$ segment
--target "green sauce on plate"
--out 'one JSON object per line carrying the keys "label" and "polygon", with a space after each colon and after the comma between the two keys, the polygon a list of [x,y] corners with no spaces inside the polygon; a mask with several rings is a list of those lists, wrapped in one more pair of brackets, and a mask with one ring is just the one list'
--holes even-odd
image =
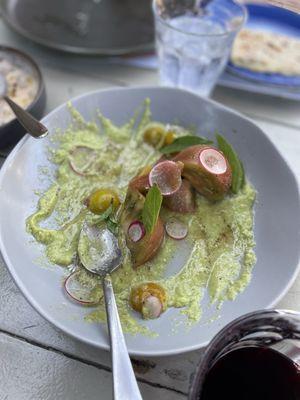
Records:
{"label": "green sauce on plate", "polygon": [[[187,238],[179,242],[166,236],[163,245],[155,258],[136,269],[132,268],[129,251],[126,249],[124,237],[120,237],[125,258],[123,266],[113,273],[112,278],[123,329],[130,333],[150,333],[131,309],[128,301],[131,287],[139,283],[150,281],[159,282],[167,291],[167,307],[181,308],[188,322],[197,322],[201,317],[201,307],[200,302],[207,288],[211,301],[219,306],[226,300],[234,300],[239,293],[243,291],[250,282],[252,269],[256,261],[254,250],[253,221],[253,204],[255,200],[255,189],[248,182],[238,194],[227,196],[224,200],[214,203],[208,201],[203,197],[197,194],[197,209],[195,213],[176,216],[190,227]],[[92,220],[96,217],[85,208],[84,201],[93,191],[102,188],[110,188],[116,190],[120,198],[124,200],[128,183],[142,167],[151,164],[160,158],[160,152],[144,142],[142,136],[145,126],[151,122],[150,104],[146,103],[145,111],[137,125],[136,118],[129,121],[126,125],[119,127],[100,115],[101,129],[91,123],[85,123],[77,112],[71,108],[75,123],[65,132],[55,135],[53,148],[49,149],[51,160],[57,167],[56,180],[40,198],[37,207],[37,211],[26,220],[27,230],[39,242],[45,244],[45,254],[50,262],[64,266],[69,266],[76,263],[79,236],[82,224],[86,218]],[[96,161],[87,168],[85,176],[80,176],[71,168],[70,161],[72,150],[81,146],[87,147],[92,151]],[[187,256],[179,272],[172,276],[166,277],[165,272],[168,265],[176,255],[176,250],[183,242],[187,252]],[[90,321],[105,321],[105,308],[102,300],[99,305],[88,314],[86,319]],[[81,283],[89,285],[98,279],[82,270],[80,277]],[[163,208],[160,217],[164,220],[175,214]],[[102,297],[100,284],[95,286],[93,295],[97,298]]]}

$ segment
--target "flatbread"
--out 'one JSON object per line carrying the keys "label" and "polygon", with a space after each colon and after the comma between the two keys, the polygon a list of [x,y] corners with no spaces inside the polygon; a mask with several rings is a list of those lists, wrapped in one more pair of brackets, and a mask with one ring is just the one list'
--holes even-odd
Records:
{"label": "flatbread", "polygon": [[243,29],[237,36],[234,43],[231,55],[231,62],[235,65],[259,72],[272,73],[278,73],[289,76],[300,76],[300,40],[287,36],[265,31],[259,31],[247,29]]}

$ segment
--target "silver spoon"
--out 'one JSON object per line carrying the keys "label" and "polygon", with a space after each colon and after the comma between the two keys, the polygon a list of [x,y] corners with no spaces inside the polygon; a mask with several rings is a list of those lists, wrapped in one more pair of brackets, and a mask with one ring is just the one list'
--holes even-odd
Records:
{"label": "silver spoon", "polygon": [[18,120],[28,133],[35,138],[42,138],[48,135],[48,129],[40,122],[36,119],[29,113],[22,108],[6,95],[7,91],[7,86],[5,77],[0,73],[0,98],[4,99],[9,105]]}
{"label": "silver spoon", "polygon": [[102,279],[103,290],[106,308],[108,328],[110,341],[113,377],[113,386],[114,400],[142,400],[127,349],[121,326],[111,280],[110,273],[117,269],[121,265],[122,259],[122,254],[116,236],[109,231],[108,229],[89,225],[84,222],[80,236],[78,250],[80,260],[84,267],[89,271],[100,276]]}

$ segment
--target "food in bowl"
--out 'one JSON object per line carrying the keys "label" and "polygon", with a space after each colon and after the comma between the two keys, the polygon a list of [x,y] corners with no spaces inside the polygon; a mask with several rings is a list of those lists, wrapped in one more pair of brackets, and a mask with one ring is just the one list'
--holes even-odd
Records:
{"label": "food in bowl", "polygon": [[231,55],[231,60],[234,65],[252,70],[257,72],[276,73],[288,76],[300,76],[300,40],[293,37],[272,32],[254,30],[245,28],[240,31],[234,42]]}
{"label": "food in bowl", "polygon": [[[15,53],[0,49],[0,74],[4,79],[6,83],[6,95],[23,108],[26,109],[35,99],[39,89],[39,78],[36,73],[26,60],[17,56],[17,52]],[[0,98],[0,126],[6,124],[15,118],[15,115],[6,101]]]}
{"label": "food in bowl", "polygon": [[[49,155],[57,168],[54,181],[47,191],[41,195],[36,212],[27,218],[27,229],[37,241],[44,244],[46,256],[52,263],[67,267],[70,273],[63,285],[70,297],[82,304],[95,307],[86,318],[91,321],[105,321],[105,308],[99,278],[87,272],[79,263],[88,252],[89,244],[81,233],[83,223],[105,226],[117,235],[124,258],[123,265],[112,276],[120,316],[124,330],[131,333],[149,333],[149,329],[141,322],[141,318],[148,319],[158,318],[171,307],[181,308],[190,323],[197,321],[201,318],[201,301],[207,288],[211,302],[220,307],[225,300],[233,300],[250,282],[252,269],[255,263],[253,221],[254,188],[245,178],[242,163],[233,148],[221,135],[217,135],[217,142],[195,135],[189,128],[152,121],[149,101],[146,101],[142,115],[137,115],[123,126],[117,126],[102,115],[98,115],[102,126],[87,122],[70,106],[75,121],[65,132],[54,135]],[[179,255],[186,255],[182,262],[182,270],[171,276],[166,275],[167,266]]]}

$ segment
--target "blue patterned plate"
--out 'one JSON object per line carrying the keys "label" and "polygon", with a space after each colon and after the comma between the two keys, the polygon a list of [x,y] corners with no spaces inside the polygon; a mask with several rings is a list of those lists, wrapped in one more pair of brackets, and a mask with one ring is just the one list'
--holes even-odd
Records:
{"label": "blue patterned plate", "polygon": [[[255,30],[271,31],[275,33],[282,34],[300,39],[300,15],[278,7],[253,4],[248,4],[247,7],[249,15],[246,27]],[[228,63],[227,69],[228,71],[246,79],[272,85],[296,86],[300,86],[300,76],[286,76],[281,74],[256,72],[249,69],[237,66],[230,62]]]}

